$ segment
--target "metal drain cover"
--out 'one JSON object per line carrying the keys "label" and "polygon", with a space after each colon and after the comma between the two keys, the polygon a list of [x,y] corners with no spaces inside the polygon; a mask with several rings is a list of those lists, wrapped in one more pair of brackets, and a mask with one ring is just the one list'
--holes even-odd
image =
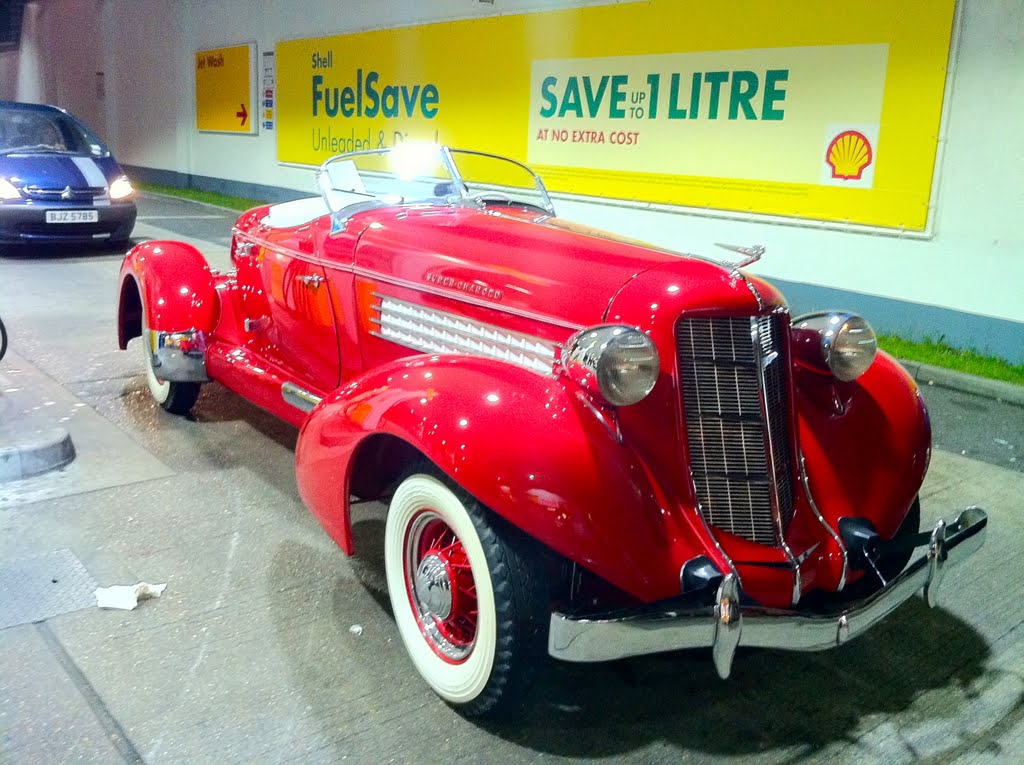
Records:
{"label": "metal drain cover", "polygon": [[95,606],[94,592],[96,584],[79,559],[70,550],[64,549],[0,562],[0,629],[22,624],[36,622],[64,613]]}

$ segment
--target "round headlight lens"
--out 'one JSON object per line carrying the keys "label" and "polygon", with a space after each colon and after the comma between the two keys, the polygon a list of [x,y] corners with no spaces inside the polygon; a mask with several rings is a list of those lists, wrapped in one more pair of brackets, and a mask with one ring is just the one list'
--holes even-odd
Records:
{"label": "round headlight lens", "polygon": [[832,328],[826,331],[824,339],[832,339],[826,350],[826,361],[834,376],[843,381],[852,381],[864,373],[873,362],[877,352],[877,340],[875,332],[868,322],[858,315],[834,316],[835,321]]}
{"label": "round headlight lens", "polygon": [[795,358],[806,367],[831,374],[839,380],[848,382],[857,378],[871,366],[877,353],[877,339],[873,328],[860,316],[844,312],[824,312],[804,315],[793,319],[791,337]]}
{"label": "round headlight lens", "polygon": [[619,325],[607,325],[584,330],[572,338],[567,348],[564,365],[570,377],[583,387],[601,396],[609,403],[616,406],[625,406],[637,403],[648,395],[656,383],[660,368],[660,362],[656,346],[646,334],[633,328]]}

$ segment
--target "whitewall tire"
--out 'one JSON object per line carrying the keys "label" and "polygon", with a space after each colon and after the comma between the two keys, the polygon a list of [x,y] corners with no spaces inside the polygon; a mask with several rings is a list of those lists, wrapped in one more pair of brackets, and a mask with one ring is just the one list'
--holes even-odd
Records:
{"label": "whitewall tire", "polygon": [[527,565],[522,536],[505,527],[470,498],[457,493],[436,476],[415,472],[402,480],[391,501],[385,529],[385,564],[389,593],[399,634],[416,669],[432,689],[452,706],[468,716],[504,713],[519,705],[546,643],[545,604],[536,566]]}
{"label": "whitewall tire", "polygon": [[162,408],[171,413],[179,415],[185,415],[189,413],[197,400],[200,390],[200,383],[166,381],[159,378],[156,373],[153,365],[152,342],[151,335],[144,321],[142,328],[141,347],[143,352],[147,386],[153,398]]}

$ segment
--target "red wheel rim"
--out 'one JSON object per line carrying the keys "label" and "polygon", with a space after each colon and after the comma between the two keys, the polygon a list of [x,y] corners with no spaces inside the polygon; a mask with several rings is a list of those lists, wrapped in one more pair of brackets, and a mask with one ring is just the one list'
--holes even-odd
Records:
{"label": "red wheel rim", "polygon": [[421,632],[433,651],[447,663],[459,664],[466,660],[472,651],[477,635],[478,613],[475,581],[464,545],[457,535],[435,510],[426,509],[420,511],[409,523],[405,537],[404,574],[409,600]]}

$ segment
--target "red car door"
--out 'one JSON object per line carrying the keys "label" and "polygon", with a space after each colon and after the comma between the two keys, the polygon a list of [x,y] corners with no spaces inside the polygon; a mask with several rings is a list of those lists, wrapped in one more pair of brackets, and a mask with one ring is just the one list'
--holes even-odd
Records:
{"label": "red car door", "polygon": [[291,231],[283,232],[260,249],[257,259],[269,315],[260,320],[255,328],[262,342],[261,352],[301,386],[321,393],[333,390],[339,383],[340,358],[330,290],[324,269],[315,255],[313,226],[303,226]]}

